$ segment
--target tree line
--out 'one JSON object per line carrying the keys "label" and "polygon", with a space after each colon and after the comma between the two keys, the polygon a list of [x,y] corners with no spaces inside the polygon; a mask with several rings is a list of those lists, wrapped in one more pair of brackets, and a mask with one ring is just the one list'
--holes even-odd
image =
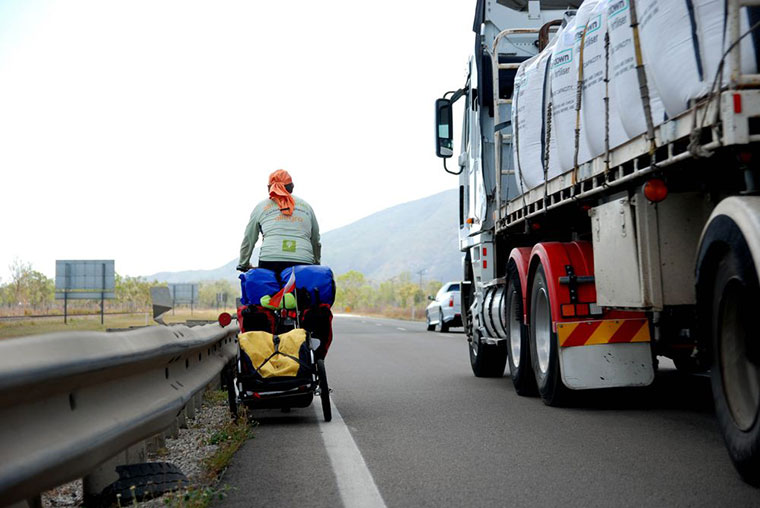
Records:
{"label": "tree line", "polygon": [[[335,309],[344,312],[367,312],[402,317],[422,317],[427,303],[427,296],[435,294],[441,286],[440,281],[415,282],[410,273],[406,272],[384,281],[370,281],[360,272],[352,270],[336,277],[337,287]],[[0,280],[0,313],[5,315],[56,313],[63,308],[63,300],[55,300],[55,284],[53,279],[34,269],[30,263],[16,260],[9,266],[10,278],[7,282]],[[106,300],[106,310],[113,312],[148,312],[151,305],[150,288],[167,284],[138,277],[115,275],[115,300]],[[218,308],[218,294],[226,304],[221,306],[229,309],[234,307],[236,298],[240,296],[240,287],[229,280],[199,282],[199,308]],[[95,310],[99,307],[99,301],[70,300],[68,304],[71,312]]]}
{"label": "tree line", "polygon": [[[32,264],[15,259],[9,267],[10,276],[8,282],[0,280],[0,314],[13,315],[57,313],[63,309],[63,300],[55,300],[55,281],[33,268]],[[117,273],[115,277],[115,299],[105,301],[106,311],[117,312],[146,312],[150,310],[151,304],[150,288],[168,285],[155,280],[150,281],[142,277],[123,276]],[[234,307],[235,298],[239,296],[239,289],[229,281],[220,280],[199,283],[199,307],[213,308],[217,306],[218,293],[224,293],[228,308]],[[98,310],[100,301],[80,300],[68,300],[69,311],[73,313]]]}
{"label": "tree line", "polygon": [[435,295],[442,285],[440,281],[435,280],[415,282],[409,272],[405,272],[385,281],[375,282],[369,280],[360,272],[353,270],[336,277],[337,294],[334,308],[340,311],[372,313],[397,317],[411,317],[420,318],[424,317],[424,310],[428,303],[427,296]]}

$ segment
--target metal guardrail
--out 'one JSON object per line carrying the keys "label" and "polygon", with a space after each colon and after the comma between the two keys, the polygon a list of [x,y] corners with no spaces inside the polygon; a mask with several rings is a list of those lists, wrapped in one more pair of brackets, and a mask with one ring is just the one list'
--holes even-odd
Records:
{"label": "metal guardrail", "polygon": [[44,491],[88,474],[100,464],[131,446],[159,433],[173,424],[185,405],[207,386],[237,353],[238,325],[234,322],[225,328],[212,324],[190,328],[183,325],[152,327],[123,332],[65,332],[0,340],[0,500],[0,506],[34,498]]}

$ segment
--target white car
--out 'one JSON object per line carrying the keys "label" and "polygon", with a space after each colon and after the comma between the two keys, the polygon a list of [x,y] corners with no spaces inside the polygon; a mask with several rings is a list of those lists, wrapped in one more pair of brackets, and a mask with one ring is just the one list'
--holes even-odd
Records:
{"label": "white car", "polygon": [[462,326],[460,292],[460,283],[456,281],[445,283],[438,292],[435,297],[429,296],[428,298],[431,302],[426,309],[427,331],[436,330],[440,332],[447,332],[450,327]]}

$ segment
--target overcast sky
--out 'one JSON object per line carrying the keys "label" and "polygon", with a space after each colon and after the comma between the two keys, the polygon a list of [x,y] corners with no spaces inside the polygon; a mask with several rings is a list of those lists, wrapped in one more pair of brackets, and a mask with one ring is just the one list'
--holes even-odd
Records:
{"label": "overcast sky", "polygon": [[115,259],[118,274],[145,275],[159,271],[215,268],[236,257],[249,214],[257,202],[266,197],[266,179],[270,172],[283,167],[293,175],[296,194],[311,203],[325,232],[383,209],[457,186],[456,177],[446,175],[433,150],[433,102],[441,93],[464,84],[466,63],[473,44],[471,28],[475,0],[300,1],[212,1],[0,0],[0,277],[7,282],[9,264],[16,258],[32,263],[37,270],[53,277],[55,259]]}

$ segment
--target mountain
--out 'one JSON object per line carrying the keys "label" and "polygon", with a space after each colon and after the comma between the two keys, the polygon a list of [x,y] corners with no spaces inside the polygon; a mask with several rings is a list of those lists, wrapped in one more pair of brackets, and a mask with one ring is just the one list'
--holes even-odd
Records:
{"label": "mountain", "polygon": [[[417,272],[424,270],[422,274],[424,280],[444,281],[461,279],[461,255],[458,250],[458,227],[457,222],[458,200],[456,188],[421,199],[388,208],[343,227],[322,233],[322,263],[331,267],[337,276],[351,270],[356,270],[364,274],[368,279],[378,281],[386,280],[403,272],[409,272],[417,280]],[[174,272],[162,272],[151,275],[146,279],[170,282],[196,282],[221,279],[227,279],[237,282],[235,269],[238,259],[234,259],[217,269]],[[258,258],[256,251],[252,259]]]}

